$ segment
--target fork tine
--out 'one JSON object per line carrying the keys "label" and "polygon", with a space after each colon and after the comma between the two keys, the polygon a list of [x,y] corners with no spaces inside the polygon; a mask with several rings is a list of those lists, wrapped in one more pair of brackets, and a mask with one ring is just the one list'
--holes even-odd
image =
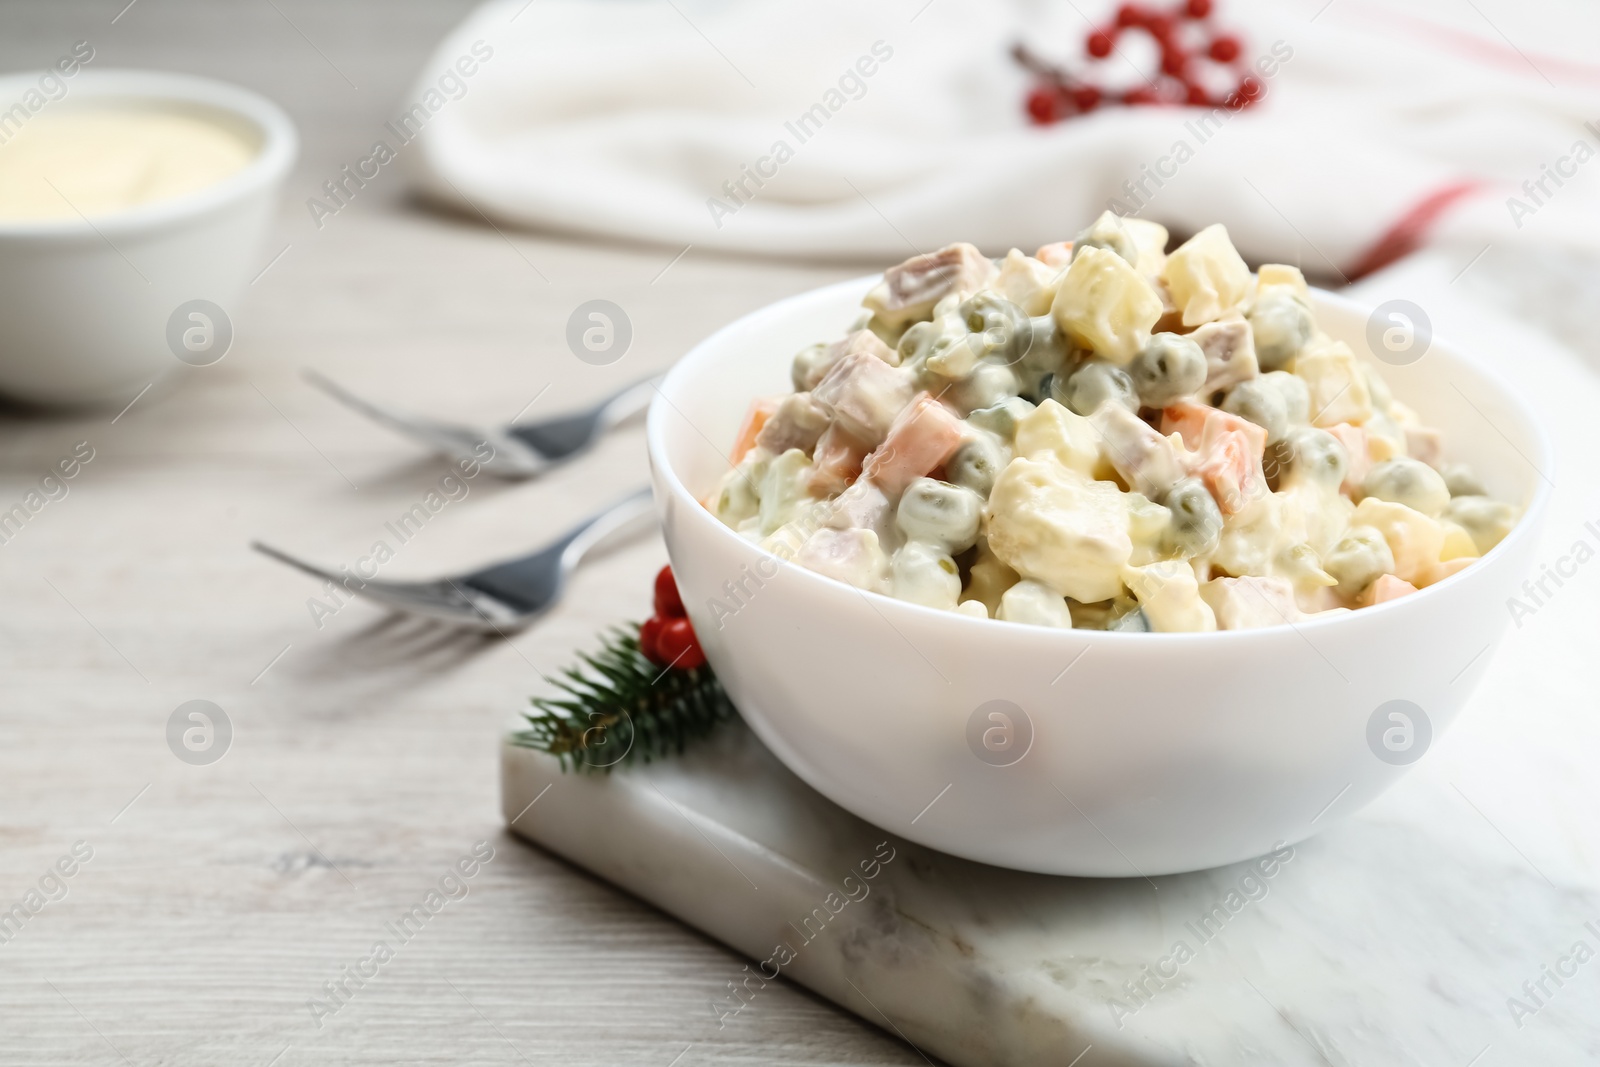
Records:
{"label": "fork tine", "polygon": [[[303,372],[306,380],[339,402],[385,427],[436,452],[458,459],[470,459],[492,473],[513,478],[527,478],[539,473],[549,465],[549,459],[539,453],[537,443],[499,430],[449,423],[408,414],[376,404],[357,395],[313,369],[307,368]],[[487,443],[493,452],[485,460],[477,448]]]}
{"label": "fork tine", "polygon": [[353,588],[348,577],[312,564],[258,541],[253,541],[251,547],[265,555],[314,577],[339,585],[347,593],[395,610],[483,630],[518,629],[532,621],[536,616],[521,617],[514,607],[505,604],[491,593],[474,588],[469,595],[455,580],[445,579],[423,582],[392,582],[373,579],[355,579],[359,584]]}
{"label": "fork tine", "polygon": [[343,577],[333,572],[327,571],[259,541],[253,541],[249,544],[252,549],[312,576],[323,579],[337,585],[343,583]]}

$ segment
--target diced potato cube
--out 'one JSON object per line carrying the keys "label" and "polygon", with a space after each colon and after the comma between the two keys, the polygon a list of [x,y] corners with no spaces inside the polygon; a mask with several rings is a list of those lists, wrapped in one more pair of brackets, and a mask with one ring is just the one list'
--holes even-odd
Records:
{"label": "diced potato cube", "polygon": [[1123,571],[1123,580],[1137,600],[1154,632],[1192,632],[1213,631],[1218,628],[1216,617],[1211,607],[1201,598],[1199,586],[1194,570],[1186,560],[1173,560],[1154,563],[1143,567],[1126,567]]}
{"label": "diced potato cube", "polygon": [[1123,495],[1113,484],[1092,479],[1053,460],[1013,459],[997,480],[988,503],[987,542],[996,556],[1024,577],[1038,580],[1062,595],[1083,602],[1107,601],[1122,590],[1121,570],[1133,553]]}
{"label": "diced potato cube", "polygon": [[1091,477],[1095,475],[1101,460],[1099,434],[1086,417],[1079,415],[1052,399],[1045,399],[1032,411],[1015,423],[1015,447],[1018,455],[1036,457],[1041,453],[1048,453],[1064,466]]}
{"label": "diced potato cube", "polygon": [[1326,340],[1322,343],[1314,342],[1294,360],[1292,372],[1306,382],[1309,393],[1312,425],[1325,428],[1341,423],[1363,424],[1373,415],[1370,391],[1366,377],[1353,351],[1343,342]]}
{"label": "diced potato cube", "polygon": [[1079,251],[1057,285],[1051,312],[1061,330],[1070,338],[1112,363],[1125,366],[1144,348],[1162,311],[1161,300],[1149,282],[1128,262],[1107,249],[1087,247]]}
{"label": "diced potato cube", "polygon": [[1367,497],[1358,504],[1351,519],[1352,525],[1370,525],[1382,534],[1394,557],[1396,576],[1414,585],[1420,581],[1425,585],[1429,572],[1440,561],[1446,535],[1440,524],[1422,513],[1402,504]]}
{"label": "diced potato cube", "polygon": [[1252,278],[1248,267],[1233,246],[1224,225],[1214,223],[1193,236],[1168,257],[1161,275],[1182,313],[1183,325],[1192,327],[1215,320],[1238,308],[1250,294]]}
{"label": "diced potato cube", "polygon": [[1257,285],[1258,294],[1276,287],[1287,287],[1304,300],[1309,300],[1309,289],[1302,273],[1298,267],[1280,264],[1263,264],[1258,272]]}
{"label": "diced potato cube", "polygon": [[1002,262],[999,274],[993,287],[1003,297],[1022,308],[1032,317],[1047,313],[1054,298],[1054,283],[1062,268],[1050,265],[1025,255],[1017,249],[1012,249]]}
{"label": "diced potato cube", "polygon": [[1020,575],[997,557],[989,546],[986,538],[980,536],[977,545],[977,555],[970,570],[968,583],[964,595],[970,601],[977,601],[984,606],[988,615],[992,617],[998,612],[1004,592],[1020,580]]}
{"label": "diced potato cube", "polygon": [[1016,583],[1002,595],[1000,608],[996,617],[1004,621],[1058,628],[1070,629],[1073,625],[1070,611],[1064,598],[1046,585],[1032,580],[1023,580]]}

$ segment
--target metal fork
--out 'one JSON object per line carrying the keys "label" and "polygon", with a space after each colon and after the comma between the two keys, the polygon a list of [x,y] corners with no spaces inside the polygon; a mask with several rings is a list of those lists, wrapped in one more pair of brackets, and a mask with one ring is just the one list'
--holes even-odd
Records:
{"label": "metal fork", "polygon": [[[315,370],[303,371],[306,379],[342,403],[381,424],[450,458],[476,462],[495,475],[516,479],[530,478],[555,465],[575,458],[613,428],[644,410],[662,378],[656,376],[631,384],[589,408],[536,421],[486,429],[434,420],[393,410],[364,400]],[[476,450],[485,442],[493,449],[493,457],[486,461]]]}
{"label": "metal fork", "polygon": [[416,582],[385,581],[321,568],[259,542],[252,542],[253,549],[313,576],[396,610],[478,630],[497,631],[521,629],[535,621],[559,601],[568,577],[587,553],[605,543],[637,533],[655,524],[650,489],[645,487],[580,523],[534,553],[456,576]]}

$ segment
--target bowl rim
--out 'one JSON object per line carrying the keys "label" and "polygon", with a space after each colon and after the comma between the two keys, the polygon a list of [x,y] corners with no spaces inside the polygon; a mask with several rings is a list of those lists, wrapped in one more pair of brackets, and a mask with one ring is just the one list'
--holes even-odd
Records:
{"label": "bowl rim", "polygon": [[[89,218],[89,228],[82,216],[36,221],[0,221],[0,240],[64,241],[103,234],[135,236],[177,225],[238,201],[283,178],[298,154],[299,138],[292,120],[279,106],[260,94],[227,82],[191,74],[127,68],[81,70],[69,81],[69,94],[51,103],[96,99],[149,100],[201,105],[242,119],[259,129],[262,144],[248,164],[221,180],[190,193]],[[13,72],[0,76],[0,99],[15,88],[32,87],[51,70]]]}
{"label": "bowl rim", "polygon": [[[985,628],[976,632],[994,633],[993,625],[1023,629],[1035,637],[1049,634],[1066,643],[1093,642],[1218,642],[1259,640],[1268,635],[1359,625],[1357,619],[1429,610],[1436,589],[1452,587],[1483,569],[1472,565],[1408,596],[1320,619],[1314,618],[1240,630],[1129,633],[1086,629],[1059,629],[990,618],[980,619],[864,590],[813,571],[744,538],[721,522],[691,493],[669,461],[665,441],[667,409],[677,410],[667,396],[694,374],[725,337],[760,318],[777,318],[797,305],[837,293],[865,291],[882,278],[873,273],[800,292],[748,312],[702,339],[675,363],[658,387],[649,409],[646,429],[647,451],[658,480],[681,506],[714,529],[730,548],[738,546],[778,561],[779,574],[796,574],[797,580],[869,597],[874,610],[905,611],[913,618],[940,619],[947,625]],[[1529,402],[1498,371],[1439,334],[1432,335],[1432,346],[1447,349],[1450,357],[1468,364],[1507,399],[1533,437],[1535,456],[1523,458],[1535,472],[1533,496],[1506,537],[1479,560],[1485,562],[1508,554],[1514,545],[1538,533],[1553,490],[1555,454],[1549,434]],[[1370,314],[1374,307],[1313,285],[1313,299],[1358,314]]]}

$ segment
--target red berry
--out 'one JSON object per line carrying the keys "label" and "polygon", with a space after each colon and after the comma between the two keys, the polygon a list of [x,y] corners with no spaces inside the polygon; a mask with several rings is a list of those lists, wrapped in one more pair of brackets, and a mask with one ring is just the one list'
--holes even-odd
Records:
{"label": "red berry", "polygon": [[688,618],[675,618],[665,621],[655,645],[661,661],[680,669],[692,669],[704,664],[705,658]]}
{"label": "red berry", "polygon": [[1241,51],[1241,44],[1237,38],[1229,36],[1221,36],[1211,42],[1208,51],[1211,58],[1220,63],[1231,63],[1238,57]]}
{"label": "red berry", "polygon": [[1211,0],[1188,0],[1183,11],[1188,18],[1197,20],[1206,18],[1212,12],[1212,5]]}
{"label": "red berry", "polygon": [[1254,102],[1264,94],[1264,86],[1262,82],[1251,74],[1241,79],[1238,88],[1239,95],[1247,102]]}
{"label": "red berry", "polygon": [[1072,89],[1073,101],[1080,112],[1088,112],[1093,110],[1101,104],[1102,96],[1100,89],[1091,85],[1084,85]]}
{"label": "red berry", "polygon": [[666,618],[684,617],[685,610],[670,566],[665,566],[658,572],[654,582],[654,610],[657,615]]}
{"label": "red berry", "polygon": [[1169,39],[1173,31],[1173,23],[1170,17],[1164,14],[1154,13],[1147,15],[1144,21],[1144,28],[1159,41]]}
{"label": "red berry", "polygon": [[1123,103],[1131,106],[1152,105],[1160,102],[1157,92],[1153,88],[1142,86],[1123,93]]}
{"label": "red berry", "polygon": [[1131,27],[1140,25],[1147,16],[1146,9],[1134,4],[1124,4],[1118,10],[1116,16],[1117,25],[1123,27]]}
{"label": "red berry", "polygon": [[658,615],[648,619],[641,625],[639,635],[639,644],[641,652],[651,661],[664,666],[666,662],[661,656],[659,650],[659,639],[666,622],[663,618]]}
{"label": "red berry", "polygon": [[1047,125],[1057,122],[1061,117],[1061,96],[1054,86],[1038,86],[1028,94],[1026,107],[1031,120],[1038,125]]}
{"label": "red berry", "polygon": [[1110,55],[1114,46],[1114,38],[1112,34],[1102,30],[1097,30],[1090,35],[1087,42],[1087,51],[1090,56],[1096,58],[1104,58]]}
{"label": "red berry", "polygon": [[1186,102],[1191,105],[1200,106],[1211,102],[1206,90],[1202,86],[1195,84],[1185,83]]}
{"label": "red berry", "polygon": [[1163,48],[1161,62],[1161,68],[1164,73],[1177,77],[1182,75],[1186,69],[1189,57],[1187,53],[1177,48]]}

